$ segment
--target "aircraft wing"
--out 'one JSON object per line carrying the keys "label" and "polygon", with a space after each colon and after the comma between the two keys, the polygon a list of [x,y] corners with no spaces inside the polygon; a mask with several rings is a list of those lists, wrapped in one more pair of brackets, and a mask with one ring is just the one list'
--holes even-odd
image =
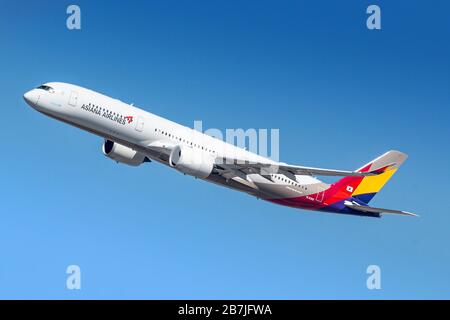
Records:
{"label": "aircraft wing", "polygon": [[339,170],[318,168],[301,166],[295,166],[282,163],[257,163],[239,160],[237,159],[226,159],[220,158],[216,165],[222,166],[222,165],[230,169],[240,170],[247,173],[273,174],[276,173],[285,173],[297,175],[312,175],[335,176],[370,176],[380,174],[377,172],[360,172]]}
{"label": "aircraft wing", "polygon": [[[273,163],[251,162],[239,159],[233,159],[220,157],[215,160],[215,167],[220,169],[222,168],[231,171],[239,171],[243,173],[275,174],[276,173],[300,175],[311,175],[334,176],[370,176],[378,174],[382,172],[375,171],[371,172],[363,172],[349,171],[329,169],[289,165],[285,163]],[[151,150],[159,152],[168,156],[173,148],[174,145],[163,142],[157,141],[147,146]]]}
{"label": "aircraft wing", "polygon": [[347,207],[357,211],[363,212],[376,213],[381,213],[396,214],[403,215],[419,217],[417,216],[419,215],[405,211],[389,209],[379,208],[367,206],[360,205],[356,203],[348,201],[345,201],[344,204]]}
{"label": "aircraft wing", "polygon": [[160,141],[155,141],[146,147],[156,152],[162,153],[163,154],[170,155],[170,153],[174,147],[174,145],[173,144]]}

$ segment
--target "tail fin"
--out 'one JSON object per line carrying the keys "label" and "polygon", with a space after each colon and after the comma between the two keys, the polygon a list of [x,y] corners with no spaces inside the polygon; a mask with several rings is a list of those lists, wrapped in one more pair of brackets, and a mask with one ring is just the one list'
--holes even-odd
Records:
{"label": "tail fin", "polygon": [[393,175],[396,171],[407,158],[406,154],[392,149],[364,166],[357,170],[359,172],[373,172],[380,173],[377,175],[364,177],[352,194],[353,197],[366,203],[369,203],[375,195],[375,194],[379,192],[385,184]]}
{"label": "tail fin", "polygon": [[378,173],[376,175],[361,177],[346,177],[333,184],[333,188],[340,194],[339,197],[343,199],[351,196],[367,204],[371,201],[375,194],[379,192],[385,184],[393,175],[396,171],[407,158],[406,154],[395,150],[391,150],[358,169],[357,172],[369,172]]}

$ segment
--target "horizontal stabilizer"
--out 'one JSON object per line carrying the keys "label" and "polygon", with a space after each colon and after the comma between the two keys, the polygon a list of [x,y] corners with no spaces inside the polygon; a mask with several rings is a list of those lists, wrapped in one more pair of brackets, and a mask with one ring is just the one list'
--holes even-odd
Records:
{"label": "horizontal stabilizer", "polygon": [[418,217],[418,215],[413,213],[408,212],[399,210],[388,209],[380,208],[373,207],[360,205],[355,202],[345,201],[344,204],[347,207],[354,210],[362,212],[375,213],[379,213],[379,214],[383,213],[394,214],[405,215],[410,216],[414,216]]}

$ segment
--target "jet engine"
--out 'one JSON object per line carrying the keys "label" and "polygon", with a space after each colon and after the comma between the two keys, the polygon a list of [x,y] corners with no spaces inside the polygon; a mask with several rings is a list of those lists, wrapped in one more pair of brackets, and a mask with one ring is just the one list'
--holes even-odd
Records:
{"label": "jet engine", "polygon": [[190,147],[176,145],[172,150],[170,154],[169,161],[169,165],[175,168],[181,172],[195,177],[204,179],[210,175],[213,169],[214,164],[214,160],[212,156],[205,152],[201,152],[200,150],[196,150]]}
{"label": "jet engine", "polygon": [[103,153],[112,160],[132,166],[138,166],[144,162],[148,162],[150,161],[145,155],[134,150],[130,148],[115,142],[109,140],[105,140],[102,149]]}

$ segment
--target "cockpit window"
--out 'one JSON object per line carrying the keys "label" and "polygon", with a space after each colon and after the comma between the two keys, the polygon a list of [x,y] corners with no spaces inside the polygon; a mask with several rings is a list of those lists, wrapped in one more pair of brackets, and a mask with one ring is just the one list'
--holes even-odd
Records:
{"label": "cockpit window", "polygon": [[41,89],[49,92],[52,93],[54,92],[54,89],[52,87],[44,85],[40,85],[42,86],[37,87],[37,89]]}

